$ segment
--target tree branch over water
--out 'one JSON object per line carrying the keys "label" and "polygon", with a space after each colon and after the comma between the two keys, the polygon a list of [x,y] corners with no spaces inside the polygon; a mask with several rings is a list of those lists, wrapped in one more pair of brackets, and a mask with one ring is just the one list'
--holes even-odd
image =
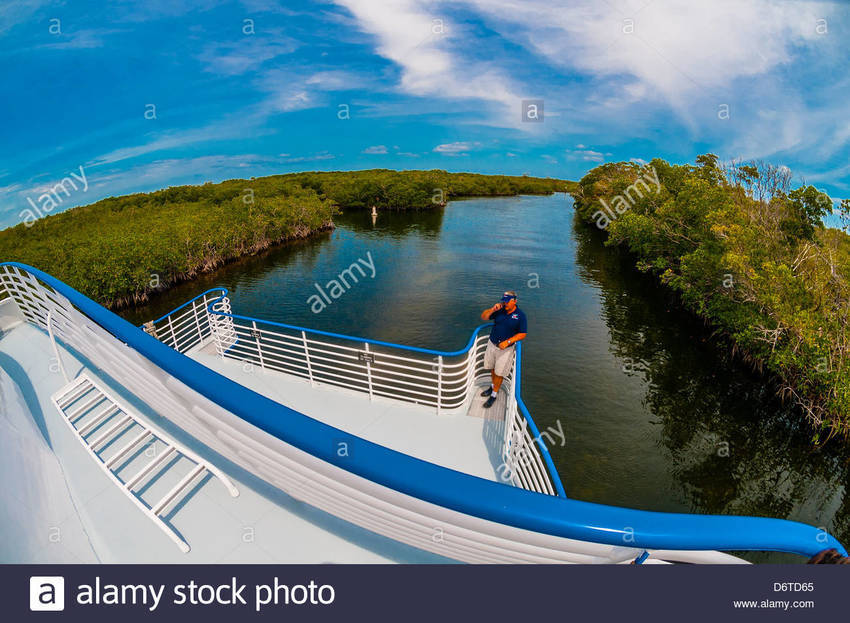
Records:
{"label": "tree branch over water", "polygon": [[[677,293],[686,308],[705,318],[731,339],[738,351],[757,367],[777,375],[787,396],[800,405],[815,430],[815,440],[839,434],[846,438],[850,432],[850,349],[847,330],[850,308],[850,237],[842,230],[824,227],[823,218],[833,210],[832,199],[810,185],[792,189],[790,170],[762,162],[733,162],[723,168],[712,153],[697,158],[697,165],[672,165],[658,158],[646,165],[625,162],[605,164],[590,171],[573,192],[577,212],[586,223],[606,223],[607,245],[622,245],[635,256],[637,267],[653,273]],[[660,192],[636,196],[627,191],[650,173],[660,180]],[[625,194],[630,198],[627,208],[601,221],[600,210]],[[846,217],[850,204],[846,199],[840,207]]]}

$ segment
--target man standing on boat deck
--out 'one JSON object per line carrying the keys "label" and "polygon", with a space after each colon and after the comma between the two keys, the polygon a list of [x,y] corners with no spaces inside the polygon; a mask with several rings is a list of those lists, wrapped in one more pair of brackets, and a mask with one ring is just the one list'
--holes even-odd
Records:
{"label": "man standing on boat deck", "polygon": [[482,320],[492,320],[494,324],[491,331],[484,357],[484,368],[491,371],[491,386],[482,392],[482,396],[488,397],[483,406],[487,409],[491,407],[495,401],[504,377],[508,373],[515,351],[515,344],[527,336],[527,322],[526,315],[517,307],[517,294],[513,291],[506,291],[500,302],[490,308],[484,310],[481,314]]}

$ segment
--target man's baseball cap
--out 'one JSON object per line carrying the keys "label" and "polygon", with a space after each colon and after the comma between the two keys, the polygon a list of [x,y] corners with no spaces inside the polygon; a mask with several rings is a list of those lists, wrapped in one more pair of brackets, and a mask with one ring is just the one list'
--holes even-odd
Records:
{"label": "man's baseball cap", "polygon": [[516,295],[505,293],[501,299],[501,301],[506,303],[512,300],[517,298]]}

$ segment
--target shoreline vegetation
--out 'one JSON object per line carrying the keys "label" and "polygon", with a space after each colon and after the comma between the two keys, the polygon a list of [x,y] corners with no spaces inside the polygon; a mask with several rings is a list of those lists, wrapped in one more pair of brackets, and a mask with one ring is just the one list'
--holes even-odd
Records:
{"label": "shoreline vegetation", "polygon": [[166,188],[154,192],[112,197],[0,231],[0,257],[4,261],[18,261],[42,269],[109,308],[116,309],[147,302],[150,296],[244,256],[256,254],[284,242],[302,239],[334,228],[333,217],[341,209],[365,209],[390,210],[427,209],[445,205],[449,199],[476,196],[504,196],[564,192],[573,188],[574,182],[547,178],[424,171],[397,171],[383,169],[346,172],[306,172]]}
{"label": "shoreline vegetation", "polygon": [[[659,158],[643,165],[631,162],[607,163],[588,172],[571,192],[578,216],[586,225],[606,231],[606,245],[626,247],[639,270],[650,273],[675,292],[685,308],[699,316],[730,342],[733,350],[760,371],[778,378],[781,395],[799,406],[813,428],[813,440],[816,444],[837,435],[847,440],[850,426],[850,238],[840,229],[825,227],[822,218],[835,210],[830,198],[810,185],[792,189],[790,170],[762,162],[734,162],[723,167],[713,153],[697,157],[695,165],[671,165]],[[837,209],[845,226],[850,216],[850,201],[844,200]]]}

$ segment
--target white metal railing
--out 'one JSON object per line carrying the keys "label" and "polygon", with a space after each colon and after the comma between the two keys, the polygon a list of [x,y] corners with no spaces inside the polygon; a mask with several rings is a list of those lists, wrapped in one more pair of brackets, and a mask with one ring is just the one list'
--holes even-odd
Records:
{"label": "white metal railing", "polygon": [[[64,295],[40,282],[32,273],[15,265],[4,264],[0,266],[0,299],[11,298],[26,321],[46,331],[51,327],[57,341],[86,358],[154,410],[221,455],[296,497],[339,517],[389,537],[448,557],[471,562],[593,562],[598,555],[607,556],[616,549],[609,546],[573,546],[574,540],[535,535],[553,543],[556,550],[541,549],[539,541],[527,542],[525,531],[428,504],[389,489],[376,489],[361,477],[315,458],[266,434],[183,383],[79,311]],[[223,334],[221,345],[229,343],[230,325],[216,313],[210,314],[206,306],[224,295],[222,290],[208,293],[145,327],[149,333],[181,353],[215,338],[214,332],[220,327]],[[310,355],[304,358],[304,370],[322,379],[313,356],[321,356],[322,343],[305,330],[300,342]],[[487,336],[477,335],[461,361],[479,371]],[[433,525],[445,526],[447,533],[464,535],[459,544],[432,541]],[[429,369],[435,364],[422,354],[428,365],[418,364],[418,368]],[[245,332],[240,323],[233,323],[233,333]]]}
{"label": "white metal railing", "polygon": [[552,495],[557,495],[541,452],[542,440],[531,435],[529,428],[529,422],[520,410],[517,398],[517,358],[515,354],[509,375],[504,381],[508,384],[509,390],[505,416],[504,439],[502,446],[502,459],[506,468],[506,473],[512,483],[516,486],[530,490]]}
{"label": "white metal railing", "polygon": [[[444,353],[333,334],[251,318],[233,315],[229,298],[224,290],[210,290],[174,312],[146,325],[146,330],[177,350],[184,353],[198,346],[213,342],[218,356],[298,377],[313,384],[333,385],[367,394],[371,399],[380,398],[424,405],[436,410],[437,414],[464,412],[476,394],[476,379],[489,377],[482,364],[488,338],[483,326],[476,329],[467,349],[454,353]],[[541,451],[545,452],[542,441],[531,434],[528,420],[517,401],[516,354],[504,384],[508,391],[499,423],[501,429],[500,452],[503,463],[498,471],[503,479],[519,487],[551,495],[558,495]]]}
{"label": "white metal railing", "polygon": [[[381,447],[366,445],[357,461],[343,461],[323,444],[326,428],[198,365],[153,342],[122,320],[54,278],[29,267],[8,263],[0,265],[0,300],[12,298],[11,308],[29,322],[47,332],[47,313],[51,314],[55,338],[74,356],[83,356],[89,369],[97,369],[183,431],[194,440],[298,500],[383,536],[456,560],[477,563],[626,562],[648,551],[655,558],[688,562],[735,562],[740,560],[710,549],[787,551],[809,556],[828,546],[845,551],[841,544],[822,530],[792,522],[768,518],[676,515],[598,505],[547,495],[536,497],[532,509],[524,505],[536,494],[488,482],[407,457]],[[526,415],[531,434],[540,437],[521,399],[521,347],[516,365],[516,397],[520,412]],[[435,525],[452,538],[433,539]],[[292,417],[293,427],[280,422]],[[630,546],[620,541],[628,535]]]}
{"label": "white metal railing", "polygon": [[254,319],[232,316],[229,298],[219,289],[205,293],[171,314],[143,326],[147,332],[182,353],[213,341],[217,355],[303,378],[314,384],[333,385],[365,393],[372,397],[388,398],[432,407],[439,413],[455,412],[466,407],[476,378],[484,373],[482,366],[487,337],[477,333],[468,351],[447,355],[371,341],[365,341]]}
{"label": "white metal railing", "polygon": [[208,312],[207,306],[223,296],[225,291],[221,289],[212,289],[202,294],[161,318],[147,323],[142,327],[145,331],[179,352],[184,353],[210,339],[212,335],[211,316]]}
{"label": "white metal railing", "polygon": [[[433,407],[439,415],[465,409],[477,376],[483,373],[482,362],[486,336],[477,336],[472,348],[460,355],[450,356],[417,354],[407,350],[367,342],[321,336],[304,329],[288,329],[255,320],[250,321],[212,314],[213,337],[218,355],[304,378],[312,384],[332,385],[368,394],[370,398],[381,397]],[[222,313],[229,304],[226,298],[212,307]]]}

